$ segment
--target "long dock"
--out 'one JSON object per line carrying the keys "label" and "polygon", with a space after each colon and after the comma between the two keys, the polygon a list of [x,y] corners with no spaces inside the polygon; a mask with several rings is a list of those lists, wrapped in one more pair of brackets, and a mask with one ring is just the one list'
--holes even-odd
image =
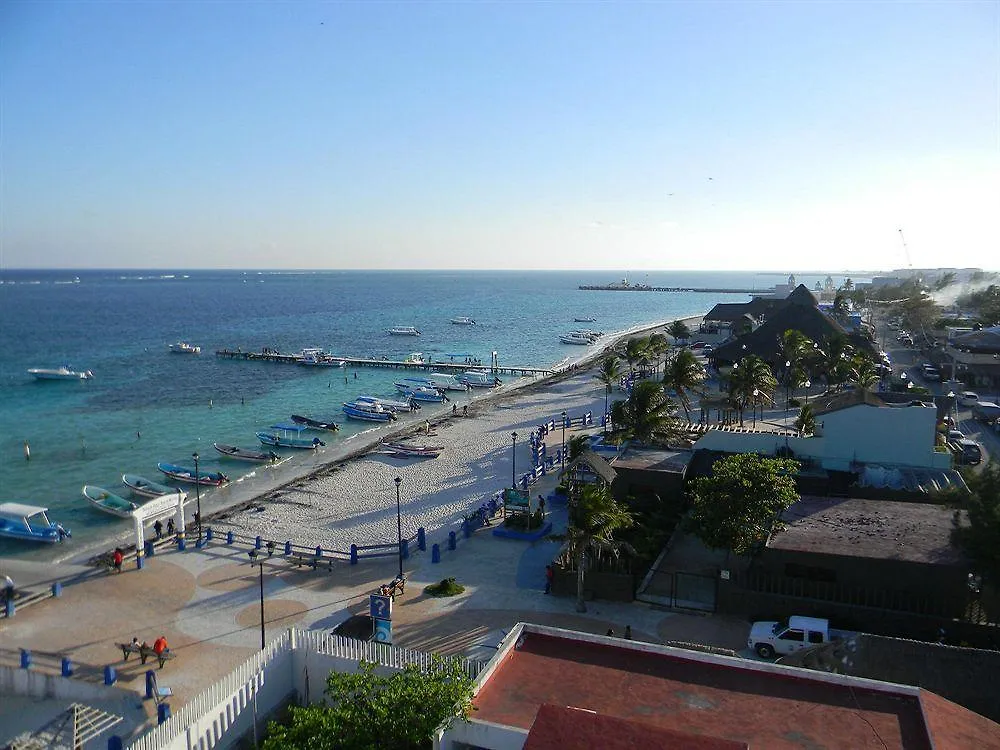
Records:
{"label": "long dock", "polygon": [[731,294],[772,294],[774,289],[722,288],[665,287],[658,287],[643,285],[631,285],[625,286],[612,284],[614,285],[580,285],[577,289],[595,291],[628,291],[651,292],[676,292]]}
{"label": "long dock", "polygon": [[[329,355],[334,360],[346,362],[346,366],[397,369],[419,371],[432,371],[457,374],[476,368],[484,369],[498,375],[522,376],[535,375],[547,375],[553,373],[552,369],[521,366],[493,366],[463,362],[459,363],[439,361],[420,363],[382,359],[359,358]],[[284,354],[276,352],[248,352],[240,350],[225,349],[216,351],[216,357],[233,360],[287,364],[298,364],[302,354]],[[315,369],[337,370],[342,368],[329,365],[301,365]]]}

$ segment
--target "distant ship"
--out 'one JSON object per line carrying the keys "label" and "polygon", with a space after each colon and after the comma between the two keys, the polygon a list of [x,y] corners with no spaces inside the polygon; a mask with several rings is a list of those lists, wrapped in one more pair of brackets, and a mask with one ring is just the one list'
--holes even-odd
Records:
{"label": "distant ship", "polygon": [[605,285],[581,285],[578,289],[585,290],[619,290],[642,291],[652,291],[653,289],[649,284],[631,283],[624,277],[620,282],[615,282]]}

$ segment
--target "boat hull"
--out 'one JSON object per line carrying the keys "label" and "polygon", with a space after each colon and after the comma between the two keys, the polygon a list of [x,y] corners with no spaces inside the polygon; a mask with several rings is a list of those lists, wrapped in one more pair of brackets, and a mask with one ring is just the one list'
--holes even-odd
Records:
{"label": "boat hull", "polygon": [[264,445],[283,448],[314,450],[321,446],[326,444],[317,438],[308,439],[302,438],[295,438],[264,432],[257,432],[256,435],[259,441]]}
{"label": "boat hull", "polygon": [[391,421],[395,419],[395,415],[386,410],[378,411],[356,407],[349,404],[343,404],[343,410],[346,416],[356,420],[382,423]]}
{"label": "boat hull", "polygon": [[319,429],[331,431],[338,431],[340,426],[331,420],[318,420],[303,416],[293,414],[291,417],[293,423],[315,429]]}
{"label": "boat hull", "polygon": [[91,379],[94,374],[90,371],[74,371],[67,368],[50,369],[42,368],[32,368],[27,371],[38,380],[70,381]]}
{"label": "boat hull", "polygon": [[196,478],[194,471],[187,468],[160,462],[157,466],[157,469],[173,480],[203,486],[220,486],[228,482],[228,477],[219,472],[203,472],[199,471]]}
{"label": "boat hull", "polygon": [[122,479],[123,483],[130,489],[133,494],[143,497],[150,498],[154,498],[169,494],[175,493],[175,489],[152,481],[140,476],[129,474],[123,474]]}
{"label": "boat hull", "polygon": [[100,487],[85,485],[82,491],[83,496],[97,509],[120,518],[131,518],[138,506],[131,502]]}
{"label": "boat hull", "polygon": [[223,456],[231,459],[259,463],[270,463],[280,458],[272,452],[260,452],[223,444],[213,443],[214,449]]}

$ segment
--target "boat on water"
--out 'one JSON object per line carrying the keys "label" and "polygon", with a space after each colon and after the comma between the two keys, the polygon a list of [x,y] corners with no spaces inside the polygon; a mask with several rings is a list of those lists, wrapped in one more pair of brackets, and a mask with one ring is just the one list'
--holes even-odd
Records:
{"label": "boat on water", "polygon": [[395,326],[387,330],[390,335],[407,336],[418,336],[422,334],[414,326]]}
{"label": "boat on water", "polygon": [[577,333],[569,333],[560,335],[560,341],[565,344],[582,345],[589,345],[593,343],[593,340],[588,336]]}
{"label": "boat on water", "polygon": [[451,324],[458,325],[475,325],[475,320],[470,317],[461,316],[454,318],[450,319]]}
{"label": "boat on water", "polygon": [[263,452],[225,444],[213,443],[215,450],[224,456],[232,459],[260,463],[269,463],[278,460],[280,457],[272,451]]}
{"label": "boat on water", "polygon": [[408,383],[404,381],[394,382],[395,387],[399,390],[401,394],[414,401],[420,401],[434,403],[439,403],[444,402],[447,398],[442,391],[429,385],[425,385],[413,383]]}
{"label": "boat on water", "polygon": [[416,457],[433,458],[438,456],[444,450],[444,446],[416,446],[393,442],[383,442],[382,447],[384,453],[401,457]]}
{"label": "boat on water", "polygon": [[468,370],[457,376],[458,380],[472,388],[492,388],[502,383],[494,374],[486,370]]}
{"label": "boat on water", "polygon": [[309,438],[302,435],[311,428],[305,425],[293,424],[278,424],[270,426],[269,431],[257,431],[256,436],[263,445],[297,449],[316,449],[321,446],[326,446],[318,437]]}
{"label": "boat on water", "polygon": [[115,516],[123,518],[131,518],[135,510],[139,507],[137,504],[99,487],[91,485],[83,485],[82,494],[95,508]]}
{"label": "boat on water", "polygon": [[403,361],[404,364],[426,364],[424,356],[422,352],[414,352],[406,356]]}
{"label": "boat on water", "polygon": [[575,317],[573,322],[596,322],[596,317]]}
{"label": "boat on water", "polygon": [[438,373],[431,373],[426,376],[412,376],[400,379],[396,384],[398,388],[402,383],[412,388],[425,387],[434,388],[440,390],[467,391],[469,387],[464,383],[460,382],[454,375]]}
{"label": "boat on water", "polygon": [[377,403],[356,400],[344,403],[342,408],[345,414],[350,418],[363,421],[380,422],[389,422],[397,419],[396,415],[390,410]]}
{"label": "boat on water", "polygon": [[76,371],[67,366],[62,366],[58,368],[31,368],[26,371],[38,380],[84,380],[94,378],[93,372],[89,370],[83,371]]}
{"label": "boat on water", "polygon": [[71,532],[58,523],[50,521],[47,515],[47,508],[43,507],[13,502],[0,503],[0,536],[28,541],[47,543],[62,542],[64,538],[71,537]]}
{"label": "boat on water", "polygon": [[375,403],[380,405],[384,408],[396,413],[417,411],[421,408],[420,405],[415,403],[410,399],[403,401],[379,397],[365,396],[355,398],[355,402],[370,403]]}
{"label": "boat on water", "polygon": [[169,351],[172,353],[187,354],[200,354],[201,350],[200,346],[193,345],[187,342],[180,341],[168,345]]}
{"label": "boat on water", "polygon": [[339,425],[330,418],[316,419],[300,415],[292,414],[291,417],[292,422],[298,425],[321,430],[335,431],[339,430]]}
{"label": "boat on water", "polygon": [[198,471],[196,475],[194,470],[184,467],[163,462],[157,464],[157,469],[173,480],[205,486],[221,486],[229,481],[227,476],[220,472]]}
{"label": "boat on water", "polygon": [[296,363],[302,366],[327,367],[346,367],[346,361],[333,357],[322,349],[318,348],[307,348],[302,350],[296,360]]}
{"label": "boat on water", "polygon": [[169,494],[176,494],[176,489],[165,485],[154,482],[138,475],[130,474],[122,474],[122,482],[131,490],[133,494],[148,498],[153,498]]}

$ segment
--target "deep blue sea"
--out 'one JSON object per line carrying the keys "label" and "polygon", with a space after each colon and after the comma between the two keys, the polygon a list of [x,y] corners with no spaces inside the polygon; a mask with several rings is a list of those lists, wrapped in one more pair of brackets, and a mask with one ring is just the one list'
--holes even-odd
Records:
{"label": "deep blue sea", "polygon": [[[259,448],[254,431],[289,419],[292,413],[342,418],[341,403],[362,394],[392,396],[399,370],[342,370],[223,360],[213,354],[223,348],[259,351],[265,347],[291,354],[312,346],[345,356],[401,359],[415,350],[442,361],[450,354],[470,354],[487,362],[495,350],[502,365],[549,366],[585,353],[578,347],[559,343],[558,334],[584,326],[608,332],[705,312],[718,301],[745,301],[749,296],[694,293],[583,291],[577,285],[618,281],[607,272],[359,272],[21,270],[0,272],[0,501],[17,501],[49,507],[50,517],[73,530],[67,545],[85,546],[120,533],[129,523],[92,509],[79,492],[86,483],[127,494],[120,477],[125,471],[163,481],[155,466],[160,460],[193,467],[192,452],[200,452],[202,470],[223,470],[233,478],[255,466],[216,459],[213,441]],[[631,279],[656,286],[768,288],[786,279],[783,275],[715,272],[661,272]],[[94,371],[93,380],[74,382],[36,382],[26,369],[62,365]],[[0,555],[46,559],[67,554],[0,539]],[[346,422],[340,433],[325,435],[329,450],[371,425]],[[200,355],[170,354],[167,345],[180,339],[203,347]],[[423,332],[420,338],[389,336],[388,327],[411,324]],[[476,326],[451,325],[456,315],[475,318]],[[822,275],[801,275],[798,280],[812,287]],[[576,316],[597,318],[596,323],[573,323]],[[31,460],[25,460],[24,445],[30,445]]]}

